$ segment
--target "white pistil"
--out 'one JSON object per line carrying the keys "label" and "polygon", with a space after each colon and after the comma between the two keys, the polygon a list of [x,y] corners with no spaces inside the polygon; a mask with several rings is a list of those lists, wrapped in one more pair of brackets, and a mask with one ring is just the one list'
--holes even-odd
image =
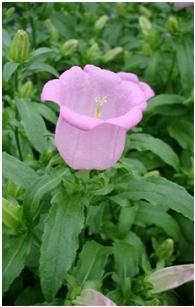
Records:
{"label": "white pistil", "polygon": [[103,106],[107,101],[107,97],[105,95],[103,98],[97,97],[95,98],[96,104],[95,114],[95,118],[100,119],[101,117],[101,109]]}

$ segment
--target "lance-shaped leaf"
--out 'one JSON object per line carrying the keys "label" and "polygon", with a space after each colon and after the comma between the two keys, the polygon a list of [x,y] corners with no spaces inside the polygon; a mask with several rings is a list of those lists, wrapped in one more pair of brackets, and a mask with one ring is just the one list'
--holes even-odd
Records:
{"label": "lance-shaped leaf", "polygon": [[74,271],[73,270],[73,274],[82,285],[88,280],[99,280],[103,277],[104,271],[104,267],[107,261],[107,259],[111,251],[112,250],[108,247],[103,246],[98,243],[94,241],[88,241],[84,246],[82,251],[81,252],[78,263]]}
{"label": "lance-shaped leaf", "polygon": [[39,214],[40,206],[40,202],[43,196],[47,193],[54,189],[59,185],[62,180],[63,176],[66,174],[67,170],[66,169],[59,172],[58,173],[54,178],[54,176],[44,175],[38,178],[38,180],[34,181],[32,185],[30,187],[26,192],[24,199],[24,213],[25,217],[29,220],[34,220],[37,216]]}
{"label": "lance-shaped leaf", "polygon": [[134,148],[138,150],[139,151],[144,151],[148,150],[150,151],[161,158],[166,164],[170,165],[176,170],[178,170],[179,166],[179,161],[178,157],[171,147],[166,143],[160,139],[154,137],[148,134],[140,133],[136,133],[131,135],[129,139],[130,143],[129,146],[134,149]]}
{"label": "lance-shaped leaf", "polygon": [[9,287],[16,277],[18,277],[25,265],[25,262],[28,254],[30,250],[30,237],[26,234],[17,238],[15,237],[9,239],[9,243],[3,251],[3,291],[7,291]]}
{"label": "lance-shaped leaf", "polygon": [[115,196],[109,197],[115,202],[115,197],[126,198],[130,200],[145,200],[149,202],[153,205],[157,205],[166,210],[170,208],[175,211],[180,213],[191,220],[193,220],[193,197],[186,191],[184,187],[181,186],[162,177],[132,177],[126,182],[120,183],[116,185],[119,190],[126,191]]}
{"label": "lance-shaped leaf", "polygon": [[49,133],[46,128],[45,122],[44,121],[40,114],[38,113],[33,104],[31,104],[26,101],[22,99],[16,99],[15,102],[22,121],[23,126],[27,137],[32,146],[40,153],[41,153],[47,150],[47,136]]}
{"label": "lance-shaped leaf", "polygon": [[83,211],[84,207],[82,201],[75,196],[70,199],[63,190],[63,193],[59,193],[59,197],[56,197],[48,215],[48,217],[45,223],[44,233],[42,238],[42,242],[40,260],[40,275],[42,291],[47,301],[52,301],[56,293],[62,285],[65,275],[75,260],[76,252],[79,246],[78,237],[83,227],[84,221],[84,215]]}
{"label": "lance-shaped leaf", "polygon": [[31,183],[39,178],[39,177],[34,170],[29,167],[26,163],[21,161],[14,157],[4,152],[2,156],[3,156],[3,176],[4,176],[20,186],[27,188],[33,184]]}

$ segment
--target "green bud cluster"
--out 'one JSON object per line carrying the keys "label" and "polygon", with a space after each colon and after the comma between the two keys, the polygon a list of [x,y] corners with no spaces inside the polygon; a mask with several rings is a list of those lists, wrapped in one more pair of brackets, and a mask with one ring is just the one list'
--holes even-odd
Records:
{"label": "green bud cluster", "polygon": [[3,198],[2,205],[2,214],[3,228],[3,232],[6,234],[13,234],[17,233],[17,230],[21,227],[22,223],[23,210],[21,206],[16,205]]}
{"label": "green bud cluster", "polygon": [[72,54],[77,48],[79,43],[79,40],[75,39],[72,39],[68,40],[62,45],[61,50],[60,50],[62,55],[65,56]]}
{"label": "green bud cluster", "polygon": [[51,21],[50,19],[46,19],[45,22],[45,24],[48,29],[50,33],[51,39],[55,41],[57,40],[59,36],[59,32],[58,31],[54,25]]}
{"label": "green bud cluster", "polygon": [[27,32],[23,30],[18,30],[13,39],[10,46],[10,56],[11,60],[17,63],[22,63],[28,60],[29,56],[29,50],[30,46],[29,39]]}
{"label": "green bud cluster", "polygon": [[173,254],[174,250],[174,241],[170,238],[168,239],[167,239],[158,246],[155,252],[156,257],[160,260],[162,259],[163,260],[169,260]]}
{"label": "green bud cluster", "polygon": [[109,19],[107,15],[104,15],[102,16],[96,21],[95,26],[95,30],[99,30],[98,31],[102,30],[108,20]]}
{"label": "green bud cluster", "polygon": [[180,29],[179,23],[177,18],[173,16],[170,16],[167,21],[166,24],[168,31],[173,34],[177,33],[181,30]]}
{"label": "green bud cluster", "polygon": [[144,17],[146,16],[141,16],[139,19],[139,24],[142,32],[145,36],[149,36],[151,34],[152,30],[152,25],[148,18]]}
{"label": "green bud cluster", "polygon": [[31,93],[33,89],[33,84],[31,80],[28,80],[27,82],[23,84],[21,88],[19,90],[19,95],[21,98],[25,98],[29,97],[29,96]]}
{"label": "green bud cluster", "polygon": [[123,50],[123,48],[121,47],[116,47],[112,49],[111,49],[105,53],[102,57],[102,61],[105,63],[109,62],[116,58]]}
{"label": "green bud cluster", "polygon": [[87,61],[92,61],[97,59],[100,55],[100,50],[99,45],[95,42],[93,42],[93,43],[87,50],[85,54],[85,57]]}

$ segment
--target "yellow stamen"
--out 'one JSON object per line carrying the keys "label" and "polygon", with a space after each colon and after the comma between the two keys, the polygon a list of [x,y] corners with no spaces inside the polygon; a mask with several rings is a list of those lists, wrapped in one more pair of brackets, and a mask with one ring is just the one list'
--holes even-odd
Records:
{"label": "yellow stamen", "polygon": [[103,106],[107,101],[107,97],[105,95],[103,98],[97,97],[95,98],[96,104],[95,114],[95,118],[99,118],[97,119],[101,118],[101,109]]}

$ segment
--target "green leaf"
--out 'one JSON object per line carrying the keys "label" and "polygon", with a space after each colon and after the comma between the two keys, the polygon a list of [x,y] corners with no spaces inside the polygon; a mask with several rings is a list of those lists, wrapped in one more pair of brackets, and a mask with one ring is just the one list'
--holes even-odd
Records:
{"label": "green leaf", "polygon": [[[172,106],[176,104],[180,105],[183,104],[183,103],[185,99],[184,97],[178,95],[168,94],[163,94],[156,96],[148,101],[148,107],[145,112],[144,114],[147,115],[151,115],[156,113],[156,114],[160,113],[161,115],[161,111],[165,109],[164,108],[169,106],[174,107]],[[174,109],[171,110],[173,110],[173,114],[171,115],[175,116]]]}
{"label": "green leaf", "polygon": [[11,41],[10,32],[3,28],[2,29],[2,45],[3,49],[8,48],[10,47]]}
{"label": "green leaf", "polygon": [[75,196],[70,199],[64,192],[59,194],[59,197],[55,199],[56,203],[53,203],[45,223],[44,233],[42,239],[40,262],[40,273],[41,285],[45,298],[49,301],[51,301],[62,284],[66,274],[75,260],[76,252],[78,248],[78,237],[83,227],[84,221],[84,211],[83,213],[84,206],[82,201]]}
{"label": "green leaf", "polygon": [[25,235],[18,237],[14,237],[9,239],[9,244],[3,251],[3,291],[7,291],[9,287],[16,277],[18,277],[25,265],[25,262],[28,254],[30,250],[30,238],[29,236],[25,234]]}
{"label": "green leaf", "polygon": [[35,62],[31,64],[28,68],[29,71],[34,73],[43,72],[47,72],[53,75],[58,78],[59,76],[59,75],[55,68],[54,68],[48,64],[46,64],[42,62]]}
{"label": "green leaf", "polygon": [[124,237],[124,242],[126,242],[131,245],[135,248],[138,254],[139,261],[141,262],[141,261],[143,257],[147,257],[144,243],[142,241],[138,235],[136,235],[133,231],[129,231],[129,232],[125,238]]}
{"label": "green leaf", "polygon": [[2,156],[3,156],[3,174],[4,176],[18,185],[24,187],[22,188],[27,188],[32,185],[32,182],[37,180],[39,177],[34,170],[29,167],[25,162],[22,162],[16,158],[4,152]]}
{"label": "green leaf", "polygon": [[43,301],[43,297],[41,291],[41,290],[38,284],[34,285],[36,286],[30,287],[32,286],[27,286],[25,289],[20,292],[18,297],[17,298],[15,302],[15,306],[32,306],[38,302],[39,301]]}
{"label": "green leaf", "polygon": [[43,55],[50,54],[48,53],[53,53],[54,51],[53,49],[46,47],[42,47],[40,48],[39,48],[35,50],[31,53],[31,55],[34,59],[34,57],[39,57]]}
{"label": "green leaf", "polygon": [[[146,173],[146,169],[144,163],[143,164],[140,160],[132,158],[122,158],[112,167],[117,168],[124,168],[128,171],[132,173],[138,174],[142,174]],[[130,143],[128,149],[129,135],[127,138],[127,145],[125,147],[125,152],[127,152],[130,148]]]}
{"label": "green leaf", "polygon": [[166,163],[172,166],[175,170],[179,170],[179,159],[175,152],[174,152],[170,146],[160,139],[154,137],[148,134],[135,133],[129,136],[129,147],[133,149],[137,149],[139,151],[144,151],[149,150],[158,156]]}
{"label": "green leaf", "polygon": [[159,207],[151,205],[146,202],[141,202],[137,211],[136,217],[134,223],[138,225],[145,226],[155,225],[162,228],[169,236],[174,238],[177,242],[178,241],[181,235],[180,229],[177,223],[172,216],[167,213]]}
{"label": "green leaf", "polygon": [[26,218],[30,221],[34,220],[37,216],[39,213],[40,206],[40,202],[43,196],[47,193],[54,189],[59,185],[67,171],[67,169],[65,170],[63,169],[57,176],[53,177],[54,176],[45,175],[39,178],[35,181],[33,183],[26,192],[25,196],[24,197],[24,214]]}
{"label": "green leaf", "polygon": [[139,271],[138,264],[139,259],[138,258],[138,254],[135,248],[131,245],[126,242],[122,241],[115,241],[113,247],[113,251],[115,262],[115,269],[116,277],[114,278],[119,285],[123,287],[124,286],[127,279],[132,277],[136,275]]}
{"label": "green leaf", "polygon": [[101,280],[103,276],[104,272],[104,268],[106,264],[107,260],[108,257],[111,251],[110,247],[103,246],[98,243],[94,241],[87,241],[84,246],[80,254],[79,259],[77,265],[73,271],[73,274],[81,284],[82,286],[88,280]]}
{"label": "green leaf", "polygon": [[46,105],[42,103],[32,103],[35,108],[40,114],[42,116],[49,121],[54,124],[56,124],[57,120],[57,116],[53,110],[52,110]]}
{"label": "green leaf", "polygon": [[162,177],[149,177],[139,178],[133,177],[126,183],[122,183],[118,184],[118,188],[129,192],[119,194],[121,200],[124,196],[125,200],[127,197],[131,200],[137,201],[138,200],[145,200],[149,202],[153,205],[157,205],[163,208],[167,209],[171,209],[175,211],[180,213],[191,220],[193,220],[193,197],[181,186],[166,179]]}
{"label": "green leaf", "polygon": [[183,119],[181,119],[178,121],[179,120],[172,122],[170,126],[168,126],[168,131],[171,137],[175,139],[180,145],[182,148],[187,149],[193,150],[193,137],[194,131],[192,122],[188,122],[190,121]]}
{"label": "green leaf", "polygon": [[88,226],[89,232],[90,233],[99,233],[102,225],[102,221],[105,209],[105,204],[104,202],[102,203],[98,203],[98,206],[89,206],[88,209],[86,221],[86,225]]}
{"label": "green leaf", "polygon": [[19,65],[20,64],[12,62],[8,62],[4,65],[3,70],[3,77],[4,81],[8,82],[9,81],[11,77],[17,69]]}
{"label": "green leaf", "polygon": [[47,150],[47,138],[46,138],[49,132],[47,130],[44,121],[40,115],[31,103],[26,101],[22,99],[17,99],[15,100],[24,128],[24,129],[29,140],[32,145],[37,151],[41,153]]}
{"label": "green leaf", "polygon": [[132,224],[133,225],[137,210],[137,206],[132,206],[134,207],[122,207],[120,213],[119,217],[118,226],[119,231],[121,234],[125,234],[128,233],[131,228]]}
{"label": "green leaf", "polygon": [[193,86],[193,47],[190,41],[186,42],[185,41],[176,45],[177,65],[179,70],[181,82],[182,87],[183,87],[187,94],[192,90]]}
{"label": "green leaf", "polygon": [[128,243],[129,244],[134,247],[137,252],[138,256],[138,260],[139,266],[141,266],[145,273],[151,271],[151,265],[148,258],[146,251],[146,248],[144,242],[143,243],[139,236],[134,233],[133,231],[129,231],[129,232],[126,237],[125,237],[123,241]]}

